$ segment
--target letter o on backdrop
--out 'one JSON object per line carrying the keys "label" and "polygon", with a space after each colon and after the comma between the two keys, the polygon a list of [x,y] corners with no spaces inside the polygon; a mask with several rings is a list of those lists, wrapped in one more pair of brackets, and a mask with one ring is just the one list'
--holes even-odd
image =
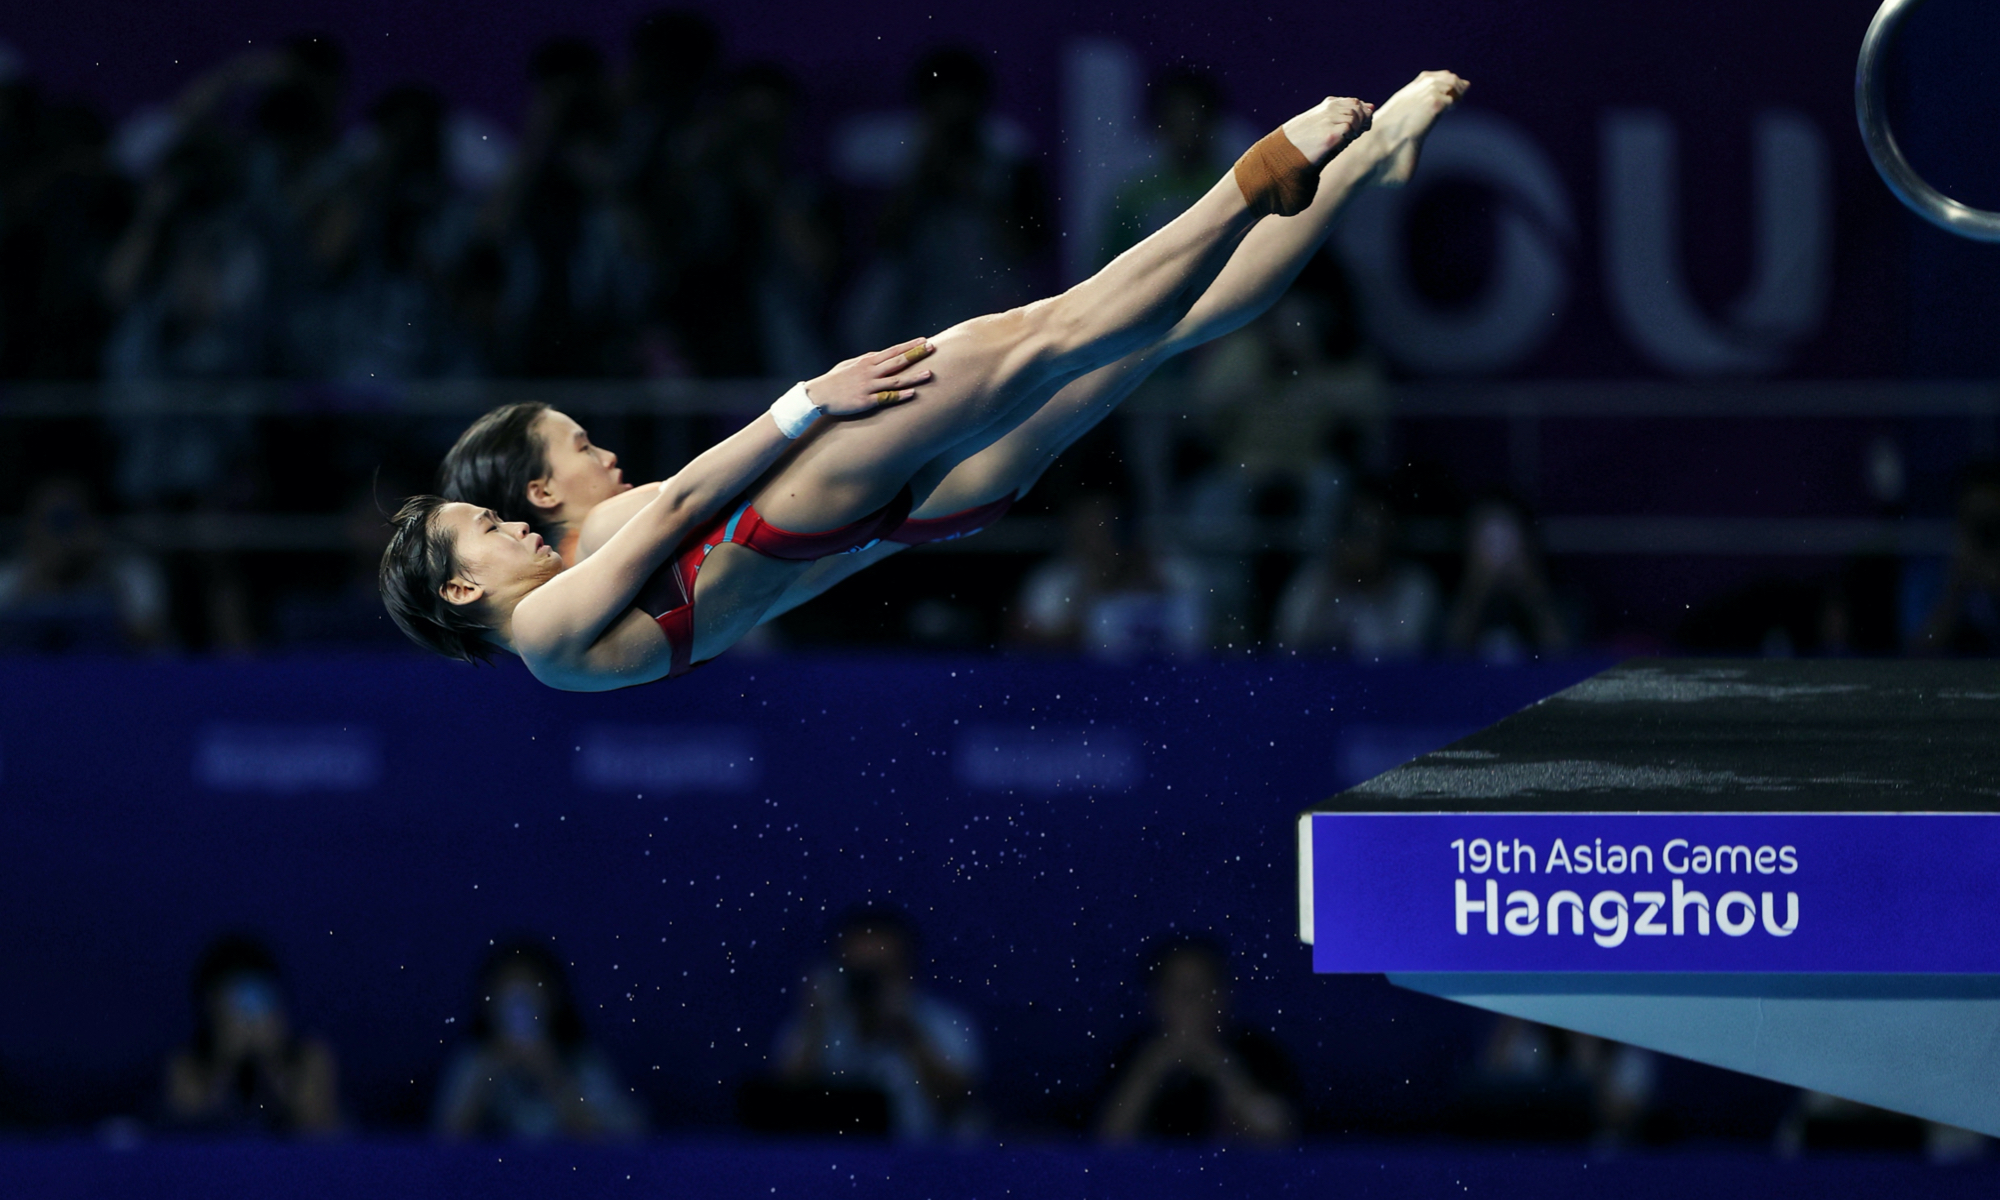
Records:
{"label": "letter o on backdrop", "polygon": [[[1740,938],[1750,932],[1755,925],[1757,917],[1756,904],[1750,896],[1740,890],[1724,893],[1716,904],[1715,917],[1717,924],[1726,935]],[[1740,921],[1733,921],[1730,914],[1733,906],[1741,906],[1742,914]]]}
{"label": "letter o on backdrop", "polygon": [[[1457,112],[1428,136],[1417,175],[1409,188],[1367,189],[1355,197],[1334,235],[1336,247],[1355,281],[1372,337],[1399,363],[1419,373],[1449,375],[1484,374],[1512,368],[1531,356],[1555,329],[1569,292],[1569,253],[1575,238],[1575,222],[1563,180],[1539,145],[1521,127],[1496,114],[1475,109]],[[1488,186],[1500,195],[1496,207],[1496,261],[1484,292],[1466,311],[1441,311],[1419,295],[1406,267],[1407,217],[1414,198],[1430,181],[1461,178]]]}

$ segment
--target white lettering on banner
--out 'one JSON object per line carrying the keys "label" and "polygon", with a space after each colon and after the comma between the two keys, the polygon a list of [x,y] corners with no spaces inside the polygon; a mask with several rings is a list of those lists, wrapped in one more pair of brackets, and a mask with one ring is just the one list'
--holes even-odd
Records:
{"label": "white lettering on banner", "polygon": [[1136,740],[1124,730],[1085,726],[1037,726],[978,725],[962,732],[953,749],[954,772],[962,783],[983,790],[1049,793],[1070,789],[1097,787],[1120,790],[1133,786],[1143,775],[1142,761]]}
{"label": "white lettering on banner", "polygon": [[[1649,845],[1606,845],[1601,837],[1572,845],[1557,837],[1539,859],[1535,848],[1517,839],[1508,839],[1471,838],[1450,841],[1459,873],[1535,874],[1654,874],[1656,855]],[[1674,838],[1663,844],[1657,861],[1669,874],[1795,874],[1800,866],[1794,846],[1692,845],[1686,838]]]}
{"label": "white lettering on banner", "polygon": [[1819,329],[1830,290],[1833,224],[1831,159],[1824,134],[1804,115],[1773,109],[1756,115],[1753,130],[1754,191],[1750,240],[1754,251],[1748,287],[1718,320],[1702,310],[1686,285],[1679,217],[1682,201],[1677,180],[1677,129],[1665,112],[1622,110],[1606,113],[1603,123],[1603,267],[1610,311],[1632,345],[1660,367],[1687,376],[1766,374],[1784,367],[1790,349]]}
{"label": "white lettering on banner", "polygon": [[1593,940],[1600,946],[1608,948],[1616,947],[1625,941],[1629,930],[1627,900],[1621,893],[1614,891],[1602,891],[1593,897],[1590,906],[1591,923],[1598,932],[1593,934]]}
{"label": "white lettering on banner", "polygon": [[196,748],[192,771],[197,782],[217,790],[295,792],[310,790],[353,791],[374,786],[381,774],[380,738],[372,727],[351,725],[222,724],[204,729]]}
{"label": "white lettering on banner", "polygon": [[669,792],[690,790],[735,791],[751,789],[760,781],[762,765],[753,732],[740,726],[622,725],[589,727],[581,731],[576,743],[575,776],[581,785],[604,790],[636,789]]}
{"label": "white lettering on banner", "polygon": [[[1562,177],[1532,136],[1507,118],[1477,108],[1458,112],[1435,128],[1426,141],[1419,178],[1407,189],[1366,189],[1354,196],[1333,233],[1333,244],[1353,279],[1374,344],[1403,365],[1424,374],[1479,375],[1503,372],[1528,360],[1557,329],[1571,289],[1570,260],[1575,253],[1577,223]],[[1424,295],[1408,267],[1411,218],[1424,191],[1439,179],[1470,181],[1489,193],[1493,261],[1480,292],[1465,305],[1441,306]]]}
{"label": "white lettering on banner", "polygon": [[1487,932],[1498,933],[1499,906],[1497,881],[1489,879],[1485,883],[1485,899],[1481,901],[1469,900],[1466,881],[1461,878],[1456,881],[1455,916],[1457,933],[1464,934],[1468,932],[1468,915],[1474,913],[1484,913]]}
{"label": "white lettering on banner", "polygon": [[[1552,841],[1543,853],[1517,838],[1461,837],[1447,843],[1459,877],[1454,881],[1454,929],[1465,936],[1473,930],[1472,916],[1482,916],[1486,933],[1528,936],[1542,930],[1553,936],[1563,933],[1565,912],[1570,935],[1584,936],[1587,917],[1592,939],[1605,949],[1617,948],[1630,937],[1685,936],[1710,936],[1713,929],[1729,937],[1747,937],[1760,924],[1771,937],[1789,937],[1799,926],[1799,894],[1784,892],[1784,921],[1778,919],[1777,893],[1761,891],[1761,900],[1742,890],[1725,891],[1712,904],[1709,894],[1687,888],[1683,875],[1793,875],[1800,869],[1796,846],[1696,845],[1684,838],[1669,839],[1657,853],[1648,845],[1605,844],[1603,837]],[[1501,902],[1498,875],[1655,875],[1657,865],[1672,876],[1671,892],[1599,890],[1586,901],[1582,892],[1562,888],[1543,897],[1528,888],[1515,888]],[[1486,875],[1482,899],[1466,875]]]}
{"label": "white lettering on banner", "polygon": [[[1507,894],[1504,925],[1508,934],[1524,937],[1536,933],[1546,910],[1546,933],[1557,936],[1564,932],[1563,912],[1569,912],[1569,934],[1584,935],[1586,913],[1595,944],[1608,949],[1623,945],[1629,936],[1684,936],[1688,933],[1687,910],[1695,910],[1694,934],[1708,937],[1711,931],[1710,904],[1701,892],[1685,891],[1681,880],[1675,879],[1671,901],[1663,891],[1639,891],[1629,897],[1616,890],[1600,890],[1586,902],[1578,891],[1557,890],[1544,902],[1532,890],[1516,889]],[[1745,937],[1757,928],[1761,911],[1763,929],[1773,937],[1788,937],[1799,928],[1799,894],[1785,892],[1785,922],[1778,923],[1775,893],[1761,892],[1761,903],[1743,891],[1728,891],[1715,902],[1713,927],[1728,937]],[[1468,917],[1481,914],[1486,933],[1498,935],[1502,922],[1498,880],[1485,879],[1483,899],[1475,899],[1466,878],[1454,879],[1454,928],[1459,935],[1470,935],[1474,926]],[[1662,908],[1671,911],[1670,923],[1662,924],[1658,918]]]}
{"label": "white lettering on banner", "polygon": [[1531,892],[1524,890],[1516,890],[1509,893],[1507,900],[1506,926],[1509,933],[1518,936],[1526,936],[1535,932],[1540,910],[1539,898]]}
{"label": "white lettering on banner", "polygon": [[1672,931],[1674,935],[1683,935],[1685,931],[1685,914],[1689,907],[1695,907],[1697,919],[1697,932],[1704,937],[1710,933],[1710,915],[1708,898],[1704,893],[1684,891],[1683,880],[1676,878],[1672,886]]}

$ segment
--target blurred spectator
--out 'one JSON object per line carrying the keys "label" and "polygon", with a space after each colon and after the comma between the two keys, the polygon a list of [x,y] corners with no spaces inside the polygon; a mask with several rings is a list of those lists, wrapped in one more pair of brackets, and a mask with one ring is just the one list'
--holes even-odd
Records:
{"label": "blurred spectator", "polygon": [[714,24],[705,14],[685,9],[664,9],[643,16],[633,27],[624,89],[621,142],[629,173],[648,200],[665,200],[676,185],[671,172],[688,161],[692,149],[684,144],[697,134],[701,106],[721,58],[721,38]]}
{"label": "blurred spectator", "polygon": [[1296,651],[1332,651],[1367,660],[1415,657],[1427,649],[1439,609],[1436,586],[1422,565],[1396,557],[1394,550],[1396,516],[1388,496],[1374,487],[1356,488],[1336,539],[1299,568],[1280,601],[1274,631],[1279,643]]}
{"label": "blurred spectator", "polygon": [[1517,503],[1502,497],[1489,497],[1474,504],[1465,521],[1465,564],[1459,591],[1445,623],[1444,645],[1453,652],[1471,654],[1490,662],[1517,662],[1529,657],[1563,653],[1570,642],[1546,578],[1546,569],[1527,514]]}
{"label": "blurred spectator", "polygon": [[887,1133],[906,1140],[970,1132],[978,1118],[973,1097],[984,1070],[980,1038],[970,1016],[918,986],[914,976],[916,934],[901,913],[872,908],[849,914],[835,932],[833,958],[813,969],[802,990],[798,1010],[778,1037],[773,1056],[779,1081],[794,1088],[872,1089],[886,1099]]}
{"label": "blurred spectator", "polygon": [[1463,1092],[1457,1122],[1460,1132],[1470,1136],[1538,1140],[1590,1140],[1606,1145],[1660,1140],[1666,1132],[1654,1107],[1657,1068],[1655,1057],[1648,1051],[1593,1036],[1505,1017],[1497,1024]]}
{"label": "blurred spectator", "polygon": [[755,63],[732,74],[683,189],[686,202],[677,239],[679,253],[669,306],[681,351],[696,374],[706,377],[800,377],[816,373],[830,357],[819,333],[822,311],[839,256],[836,225],[824,190],[797,165],[793,125],[800,97],[798,84],[785,69]]}
{"label": "blurred spectator", "polygon": [[1956,1162],[1983,1156],[1988,1139],[1979,1133],[1877,1108],[1817,1091],[1801,1090],[1778,1128],[1775,1144],[1780,1155],[1787,1158],[1827,1152],[1919,1152],[1935,1162]]}
{"label": "blurred spectator", "polygon": [[386,616],[377,580],[380,562],[391,531],[382,497],[407,495],[409,491],[392,482],[373,481],[357,490],[342,517],[342,529],[348,550],[344,580],[331,592],[299,592],[283,598],[276,609],[278,639],[286,645],[359,646],[406,649],[409,642]]}
{"label": "blurred spectator", "polygon": [[1333,256],[1321,253],[1309,260],[1292,286],[1264,317],[1199,352],[1191,382],[1197,406],[1207,411],[1222,465],[1242,472],[1241,486],[1253,489],[1276,483],[1294,487],[1310,498],[1309,512],[1323,505],[1336,512],[1342,476],[1355,465],[1343,459],[1360,453],[1358,445],[1336,450],[1342,436],[1359,436],[1357,421],[1379,422],[1388,408],[1379,366],[1367,352],[1351,287]]}
{"label": "blurred spectator", "polygon": [[267,947],[255,939],[233,935],[217,939],[204,953],[195,972],[193,991],[195,1026],[194,1038],[168,1061],[166,1075],[167,1117],[177,1126],[213,1131],[324,1134],[340,1126],[334,1055],[324,1042],[293,1033],[276,961]]}
{"label": "blurred spectator", "polygon": [[505,315],[518,358],[493,365],[501,371],[535,377],[590,377],[631,373],[636,362],[634,345],[653,262],[640,220],[627,203],[619,176],[617,112],[600,53],[581,39],[555,38],[540,45],[529,64],[532,84],[523,144],[511,177],[498,191],[486,219],[504,249],[506,277]]}
{"label": "blurred spectator", "polygon": [[111,542],[92,511],[87,489],[77,480],[60,478],[40,483],[30,496],[19,554],[0,564],[0,644],[8,648],[47,651],[121,647],[143,648],[161,645],[167,634],[166,579],[153,559]]}
{"label": "blurred spectator", "polygon": [[701,159],[709,153],[719,121],[713,110],[713,83],[721,57],[721,37],[710,18],[691,10],[661,10],[643,17],[632,30],[620,121],[616,168],[628,202],[638,217],[636,246],[653,268],[636,349],[639,370],[650,377],[690,375],[708,364],[703,346],[692,344],[680,324],[690,309],[698,309],[700,297],[686,281],[687,266],[713,239],[699,214],[718,190],[703,179]]}
{"label": "blurred spectator", "polygon": [[1094,655],[1116,658],[1161,651],[1198,654],[1208,646],[1207,615],[1199,574],[1182,559],[1152,555],[1128,533],[1119,500],[1105,495],[1086,495],[1073,502],[1065,520],[1066,538],[1063,552],[1033,569],[1024,580],[1016,604],[1016,639],[1030,645],[1079,649]]}
{"label": "blurred spectator", "polygon": [[[127,174],[147,182],[140,212],[107,268],[107,290],[114,306],[128,311],[107,352],[107,373],[123,378],[163,376],[182,378],[307,373],[312,363],[295,361],[286,326],[310,318],[315,273],[309,250],[309,218],[343,173],[341,115],[347,79],[346,56],[334,38],[299,34],[278,49],[242,53],[184,88],[171,107],[141,109],[119,128],[114,153]],[[144,303],[148,275],[179,281],[166,288],[169,304]],[[200,329],[176,329],[191,321]]]}
{"label": "blurred spectator", "polygon": [[249,449],[250,425],[245,417],[162,411],[169,398],[155,383],[172,380],[242,381],[264,375],[271,360],[272,312],[267,254],[250,218],[240,147],[218,129],[203,129],[183,137],[144,188],[139,213],[110,256],[103,282],[118,319],[105,349],[105,374],[119,385],[108,394],[112,425],[121,443],[115,474],[120,497],[137,507],[185,507],[212,499]]}
{"label": "blurred spectator", "polygon": [[1153,1030],[1130,1041],[1116,1056],[1098,1133],[1108,1141],[1239,1138],[1269,1144],[1296,1138],[1299,1125],[1294,1071],[1282,1048],[1258,1031],[1231,1021],[1226,956],[1220,948],[1196,939],[1166,944],[1149,963],[1147,982],[1154,1023]]}
{"label": "blurred spectator", "polygon": [[106,297],[98,284],[111,250],[132,214],[131,186],[114,171],[106,153],[108,130],[95,110],[80,104],[46,104],[22,82],[0,82],[0,378],[85,379],[100,373],[100,347],[111,323]]}
{"label": "blurred spectator", "polygon": [[953,48],[933,51],[920,60],[911,78],[918,110],[913,153],[902,165],[879,221],[876,261],[856,284],[847,339],[857,345],[884,345],[921,332],[935,332],[972,317],[1011,308],[1033,299],[1039,290],[1030,269],[1051,242],[1044,184],[1024,145],[1002,134],[1003,127],[989,116],[994,81],[981,57],[973,51]]}
{"label": "blurred spectator", "polygon": [[1150,113],[1158,134],[1153,169],[1121,186],[1115,195],[1101,243],[1100,266],[1167,224],[1207,192],[1231,162],[1217,159],[1230,153],[1218,148],[1222,101],[1221,89],[1212,76],[1192,68],[1176,67],[1154,81],[1149,94]]}
{"label": "blurred spectator", "polygon": [[1308,546],[1326,542],[1341,515],[1367,428],[1379,425],[1388,405],[1377,366],[1365,354],[1352,295],[1344,274],[1330,255],[1315,255],[1269,313],[1193,355],[1189,391],[1197,422],[1168,422],[1184,441],[1175,457],[1206,462],[1204,470],[1174,498],[1184,515],[1179,528],[1202,552],[1202,567],[1214,582],[1219,641],[1248,645],[1267,634],[1264,624],[1298,561],[1296,555],[1275,549],[1260,522],[1290,521]]}
{"label": "blurred spectator", "polygon": [[590,1043],[561,963],[542,941],[524,938],[501,943],[488,955],[479,972],[468,1043],[459,1047],[447,1067],[436,1106],[435,1127],[445,1136],[543,1140],[555,1137],[583,1138],[632,1137],[644,1131],[644,1115],[629,1091],[622,1087],[608,1059]]}
{"label": "blurred spectator", "polygon": [[1679,625],[1674,638],[1680,647],[1694,653],[1777,657],[1818,654],[1839,655],[1851,650],[1852,620],[1841,580],[1819,581],[1767,575],[1722,592],[1693,607]]}
{"label": "blurred spectator", "polygon": [[483,374],[489,344],[477,331],[478,319],[456,320],[449,301],[455,265],[471,235],[475,207],[453,182],[446,158],[447,113],[443,99],[428,87],[405,85],[388,90],[369,107],[367,128],[339,181],[319,206],[312,234],[314,264],[324,282],[321,302],[304,310],[307,319],[292,331],[300,361],[311,363],[310,375],[361,384],[418,378]]}
{"label": "blurred spectator", "polygon": [[[113,152],[124,172],[137,179],[154,174],[182,141],[205,130],[234,134],[259,160],[254,169],[259,187],[272,197],[281,197],[308,183],[337,156],[347,76],[346,56],[336,39],[322,34],[302,34],[287,39],[279,49],[244,52],[194,79],[168,106],[144,106],[129,116],[117,130]],[[248,114],[248,127],[238,127],[239,114]]]}
{"label": "blurred spectator", "polygon": [[[251,130],[247,139],[246,184],[254,218],[267,245],[278,301],[289,308],[312,283],[309,223],[316,209],[341,183],[346,167],[342,125],[347,79],[346,54],[330,35],[302,35],[290,38],[264,69],[270,75],[252,110]],[[300,366],[282,359],[273,366],[287,374],[300,373]]]}
{"label": "blurred spectator", "polygon": [[1911,642],[1915,653],[1984,656],[2000,653],[2000,462],[1980,461],[1965,466],[1958,479],[1953,551],[1941,592],[1928,608],[1928,616]]}

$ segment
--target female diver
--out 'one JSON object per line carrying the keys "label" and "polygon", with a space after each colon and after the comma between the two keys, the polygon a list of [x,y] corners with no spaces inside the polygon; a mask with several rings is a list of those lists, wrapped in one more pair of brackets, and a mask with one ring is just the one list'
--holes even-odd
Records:
{"label": "female diver", "polygon": [[[674,676],[719,653],[761,620],[802,602],[897,546],[973,532],[999,515],[1067,444],[1096,423],[1165,358],[1247,322],[1274,302],[1319,244],[1339,203],[1361,182],[1406,180],[1424,132],[1467,86],[1449,73],[1432,71],[1398,92],[1379,112],[1355,100],[1329,99],[1261,140],[1194,206],[1091,278],[1057,297],[961,324],[930,339],[857,359],[788,392],[768,414],[706,452],[668,481],[599,499],[576,530],[578,563],[572,568],[523,521],[503,521],[493,507],[420,496],[404,504],[382,566],[382,589],[392,617],[416,641],[457,659],[484,658],[496,645],[519,654],[539,680],[569,690],[603,690]],[[615,462],[573,437],[566,450],[591,456],[616,492]],[[798,436],[822,413],[835,418],[808,438]],[[930,369],[912,370],[917,359],[934,354]]]}

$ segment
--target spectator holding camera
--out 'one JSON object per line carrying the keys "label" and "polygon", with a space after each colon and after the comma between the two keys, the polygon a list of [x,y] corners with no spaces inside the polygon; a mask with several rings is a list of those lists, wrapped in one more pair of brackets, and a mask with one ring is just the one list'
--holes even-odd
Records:
{"label": "spectator holding camera", "polygon": [[1301,565],[1281,596],[1272,624],[1278,643],[1291,650],[1308,653],[1332,652],[1371,661],[1420,657],[1429,647],[1439,607],[1436,583],[1419,563],[1396,554],[1397,513],[1388,494],[1373,486],[1361,485],[1352,492],[1337,537]]}
{"label": "spectator holding camera", "polygon": [[1913,651],[1935,655],[1988,656],[2000,652],[2000,462],[1982,461],[1967,465],[1958,481],[1953,550],[1942,590],[1913,640]]}
{"label": "spectator holding camera", "polygon": [[1529,517],[1518,503],[1498,495],[1475,502],[1466,518],[1465,567],[1460,589],[1447,618],[1444,637],[1446,648],[1493,662],[1517,662],[1531,656],[1562,653],[1570,640],[1555,603]]}
{"label": "spectator holding camera", "polygon": [[1290,1062],[1273,1040],[1230,1019],[1226,956],[1220,948],[1198,939],[1171,941],[1152,957],[1147,976],[1155,1028],[1129,1042],[1116,1058],[1098,1133],[1105,1141],[1238,1139],[1269,1144],[1288,1141],[1297,1135],[1299,1116],[1293,1096],[1296,1086]]}
{"label": "spectator holding camera", "polygon": [[914,978],[915,931],[901,914],[883,909],[862,909],[843,919],[834,936],[833,957],[810,974],[797,1014],[779,1036],[775,1057],[780,1080],[795,1086],[864,1087],[879,1090],[887,1100],[890,1134],[903,1139],[923,1139],[973,1129],[976,1117],[972,1096],[982,1070],[981,1041],[968,1014],[918,988]]}
{"label": "spectator holding camera", "polygon": [[330,1133],[339,1127],[335,1060],[329,1048],[320,1040],[294,1035],[274,955],[259,940],[233,934],[212,942],[200,960],[194,978],[195,1035],[169,1060],[166,1073],[166,1106],[168,1121],[181,1127],[215,1132]]}
{"label": "spectator holding camera", "polygon": [[448,1065],[438,1099],[435,1124],[439,1132],[451,1138],[480,1137],[537,1141],[560,1137],[584,1139],[630,1137],[643,1131],[645,1117],[630,1094],[620,1083],[608,1059],[590,1043],[561,962],[542,940],[521,938],[500,943],[487,957],[478,974],[470,1043],[461,1047]]}

